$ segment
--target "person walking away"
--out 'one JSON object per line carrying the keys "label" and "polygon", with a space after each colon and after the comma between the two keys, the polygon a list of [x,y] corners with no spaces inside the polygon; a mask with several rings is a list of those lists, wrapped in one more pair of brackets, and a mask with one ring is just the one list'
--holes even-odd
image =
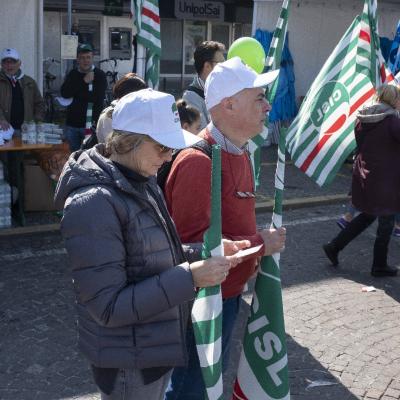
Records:
{"label": "person walking away", "polygon": [[355,136],[358,150],[353,171],[352,184],[352,204],[361,213],[351,220],[347,226],[332,240],[328,243],[323,245],[323,250],[330,261],[335,267],[339,262],[338,255],[347,245],[378,218],[378,224],[373,251],[371,274],[376,277],[397,275],[398,269],[387,264],[388,248],[394,224],[394,215],[400,213],[400,120],[399,116],[400,104],[400,89],[393,85],[383,85],[377,91],[373,104],[365,107],[359,111],[355,128]]}

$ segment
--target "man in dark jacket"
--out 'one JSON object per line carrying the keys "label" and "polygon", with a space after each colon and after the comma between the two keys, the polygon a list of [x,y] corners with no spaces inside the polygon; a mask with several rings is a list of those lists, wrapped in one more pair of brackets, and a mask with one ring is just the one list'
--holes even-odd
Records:
{"label": "man in dark jacket", "polygon": [[99,116],[103,108],[103,102],[107,83],[105,73],[100,69],[94,67],[93,62],[93,51],[90,45],[83,44],[78,47],[77,54],[77,61],[78,67],[69,72],[61,88],[61,95],[66,98],[71,98],[72,101],[68,108],[65,135],[70,147],[71,151],[75,151],[79,149],[84,138],[85,133],[85,129],[89,129],[96,124]]}
{"label": "man in dark jacket", "polygon": [[3,50],[1,57],[0,86],[0,130],[7,130],[12,126],[14,130],[19,130],[24,121],[42,121],[45,113],[45,103],[34,79],[24,74],[21,69],[21,61],[20,56],[16,50],[12,48],[8,48]]}

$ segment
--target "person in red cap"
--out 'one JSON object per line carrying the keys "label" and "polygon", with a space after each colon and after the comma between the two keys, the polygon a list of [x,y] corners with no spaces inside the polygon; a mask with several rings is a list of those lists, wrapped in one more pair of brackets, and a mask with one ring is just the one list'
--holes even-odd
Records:
{"label": "person in red cap", "polygon": [[11,127],[18,132],[21,128],[24,121],[43,121],[45,114],[45,104],[42,96],[34,79],[22,72],[20,55],[15,48],[7,48],[2,51],[1,56],[0,87],[0,130],[7,130]]}

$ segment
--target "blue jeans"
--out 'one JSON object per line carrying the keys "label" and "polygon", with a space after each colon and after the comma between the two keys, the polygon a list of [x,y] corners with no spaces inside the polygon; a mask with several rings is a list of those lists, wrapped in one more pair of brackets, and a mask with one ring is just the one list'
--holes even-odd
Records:
{"label": "blue jeans", "polygon": [[69,145],[71,152],[73,152],[80,149],[82,143],[85,136],[85,128],[77,128],[69,126],[66,126],[64,135]]}
{"label": "blue jeans", "polygon": [[[186,344],[188,355],[188,366],[175,368],[172,375],[171,380],[166,393],[165,400],[205,400],[205,389],[195,343],[195,340],[192,326],[190,322],[186,336]],[[240,296],[223,300],[222,329],[222,368],[223,372],[227,369],[229,360],[230,341],[234,325],[239,309]]]}

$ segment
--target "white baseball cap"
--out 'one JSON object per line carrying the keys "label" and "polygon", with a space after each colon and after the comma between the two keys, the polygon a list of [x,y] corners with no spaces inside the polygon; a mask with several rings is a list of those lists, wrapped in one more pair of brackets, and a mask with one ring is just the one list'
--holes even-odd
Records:
{"label": "white baseball cap", "polygon": [[1,60],[3,60],[7,58],[9,58],[13,59],[17,61],[21,59],[20,58],[19,54],[16,49],[12,48],[5,48],[1,54]]}
{"label": "white baseball cap", "polygon": [[200,141],[201,138],[181,128],[179,115],[174,97],[171,95],[148,88],[127,94],[120,99],[114,109],[112,116],[112,128],[118,130],[141,134],[146,134],[159,143],[170,148],[177,149],[188,147]]}
{"label": "white baseball cap", "polygon": [[279,73],[279,69],[268,72],[269,73],[258,74],[252,69],[244,64],[239,57],[234,57],[224,62],[218,63],[208,76],[205,83],[205,100],[207,109],[209,110],[216,105],[220,103],[223,99],[234,95],[244,89],[265,87],[274,81],[277,77]]}

